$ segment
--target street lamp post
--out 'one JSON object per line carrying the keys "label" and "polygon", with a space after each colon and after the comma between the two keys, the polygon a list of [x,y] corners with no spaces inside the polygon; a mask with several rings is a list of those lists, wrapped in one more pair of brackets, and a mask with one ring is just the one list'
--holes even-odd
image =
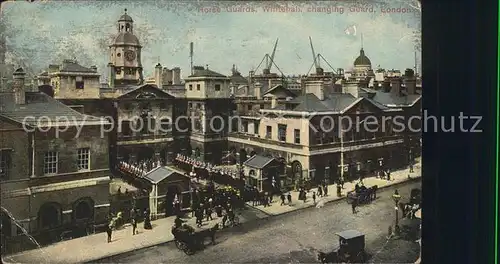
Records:
{"label": "street lamp post", "polygon": [[395,190],[394,195],[393,193],[392,197],[395,203],[395,217],[396,215],[395,221],[396,219],[395,223],[394,234],[397,235],[399,234],[399,222],[398,224],[399,219],[398,210],[399,212],[398,204],[401,198],[401,197],[398,192],[398,190]]}

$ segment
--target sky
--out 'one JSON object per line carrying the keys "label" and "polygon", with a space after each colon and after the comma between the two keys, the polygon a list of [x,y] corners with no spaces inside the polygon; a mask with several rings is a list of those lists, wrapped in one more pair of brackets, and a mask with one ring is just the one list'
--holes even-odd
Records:
{"label": "sky", "polygon": [[[413,68],[415,63],[415,40],[420,38],[420,14],[419,7],[415,0],[370,1],[357,3],[336,1],[326,2],[288,3],[289,8],[300,8],[301,12],[265,12],[264,8],[281,4],[277,2],[258,3],[246,2],[168,1],[53,1],[43,0],[33,3],[21,1],[2,4],[0,20],[6,43],[6,62],[21,66],[30,73],[39,73],[52,64],[60,64],[63,59],[75,59],[84,66],[96,65],[101,75],[106,76],[106,66],[109,61],[108,48],[117,32],[116,23],[126,8],[134,21],[134,33],[143,45],[142,60],[145,76],[151,76],[154,66],[159,62],[165,67],[181,66],[183,77],[187,76],[190,63],[189,52],[189,43],[194,41],[194,65],[208,66],[212,70],[228,75],[233,64],[245,75],[259,65],[266,53],[271,54],[275,41],[279,37],[274,62],[285,75],[306,74],[314,63],[308,37],[312,38],[315,52],[321,54],[333,68],[350,69],[362,45],[374,68],[379,65],[386,69],[400,69]],[[227,7],[245,7],[256,12],[228,12]],[[331,7],[335,12],[309,12],[311,7]],[[388,8],[407,8],[408,12],[383,13]],[[373,12],[356,12],[352,7],[373,7]],[[217,12],[201,12],[202,8],[211,8]],[[328,71],[331,67],[322,61],[322,67]],[[420,51],[416,60],[420,62]],[[345,12],[339,13],[341,6]],[[272,72],[280,72],[274,67]]]}

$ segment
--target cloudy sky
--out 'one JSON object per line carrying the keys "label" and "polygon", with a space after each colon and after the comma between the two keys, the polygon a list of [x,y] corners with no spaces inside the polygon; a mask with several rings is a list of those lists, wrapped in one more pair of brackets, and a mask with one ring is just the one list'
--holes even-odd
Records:
{"label": "cloudy sky", "polygon": [[[387,69],[399,69],[412,68],[414,64],[415,37],[419,37],[420,14],[413,0],[372,1],[380,3],[373,7],[374,13],[348,11],[353,4],[338,2],[314,2],[316,7],[337,7],[337,11],[330,14],[307,12],[311,4],[288,4],[288,7],[300,7],[302,12],[264,12],[264,8],[270,4],[217,2],[131,1],[42,1],[38,3],[16,2],[2,4],[1,18],[7,49],[7,62],[26,67],[29,72],[40,72],[50,64],[59,63],[65,58],[76,58],[83,66],[97,65],[101,73],[105,75],[105,67],[108,62],[108,47],[116,31],[116,22],[125,9],[134,20],[134,31],[144,47],[142,61],[146,77],[150,75],[154,66],[158,61],[165,67],[181,66],[185,77],[189,68],[189,43],[194,42],[194,65],[209,65],[210,69],[226,74],[230,74],[230,69],[234,63],[242,73],[247,73],[259,64],[266,53],[271,53],[275,40],[280,38],[274,61],[284,74],[306,74],[312,65],[312,56],[308,36],[312,38],[315,51],[325,57],[332,67],[349,69],[359,53],[362,32],[365,52],[375,67],[379,65]],[[382,8],[400,8],[406,8],[412,12],[387,14],[382,12]],[[257,12],[227,12],[227,6],[252,8]],[[219,13],[200,13],[200,7],[220,9]],[[340,7],[344,8],[343,15],[338,12]],[[359,6],[370,7],[366,4],[355,4]],[[328,70],[329,66],[323,63],[323,67]]]}

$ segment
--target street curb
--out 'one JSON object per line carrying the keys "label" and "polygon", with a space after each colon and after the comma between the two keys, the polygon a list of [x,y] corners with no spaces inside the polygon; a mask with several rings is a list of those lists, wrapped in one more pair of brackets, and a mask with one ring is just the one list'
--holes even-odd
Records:
{"label": "street curb", "polygon": [[[104,260],[109,259],[123,255],[127,254],[131,254],[136,251],[145,250],[151,248],[168,244],[173,242],[174,240],[172,239],[167,241],[161,242],[156,244],[134,249],[113,254],[107,256],[84,262],[84,263],[88,263],[101,262]],[[281,213],[282,214],[271,214],[267,213],[260,209],[252,206],[251,207],[258,210],[266,215],[266,217],[260,218],[255,219],[241,224],[256,223],[262,221],[267,221],[271,220],[275,217],[286,215],[292,213],[296,213],[302,210],[306,209],[315,208],[315,205],[311,204],[311,205],[301,208]],[[421,180],[421,176],[413,177],[409,179],[403,181],[388,185],[378,188],[378,190],[383,190],[388,188],[395,187],[405,184],[416,182]],[[325,202],[325,205],[330,203],[342,201],[347,197],[342,195],[342,197]],[[232,227],[220,230],[219,233],[226,233],[239,227],[237,225],[236,227]]]}
{"label": "street curb", "polygon": [[[275,214],[271,214],[264,211],[263,210],[256,207],[252,206],[251,207],[265,214],[269,217],[285,215],[290,213],[295,212],[302,210],[311,208],[315,208],[317,206],[314,204],[308,204],[310,205],[293,210],[281,213]],[[383,190],[389,188],[393,188],[401,185],[404,184],[412,183],[421,180],[421,176],[417,176],[406,180],[392,184],[386,185],[378,188],[377,191]],[[334,199],[325,202],[324,205],[335,202],[337,202],[345,200],[348,196],[344,195],[341,197],[337,197]]]}

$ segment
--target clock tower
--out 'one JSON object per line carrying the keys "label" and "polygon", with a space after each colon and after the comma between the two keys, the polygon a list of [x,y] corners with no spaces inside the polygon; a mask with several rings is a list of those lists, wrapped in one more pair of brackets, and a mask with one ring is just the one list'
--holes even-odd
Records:
{"label": "clock tower", "polygon": [[138,39],[133,33],[133,20],[127,13],[127,8],[124,13],[119,19],[117,25],[118,34],[115,38],[113,44],[109,46],[110,56],[110,62],[108,65],[108,71],[109,69],[108,78],[109,84],[112,88],[124,85],[140,85],[143,81],[143,77],[141,59],[141,49],[142,47]]}

